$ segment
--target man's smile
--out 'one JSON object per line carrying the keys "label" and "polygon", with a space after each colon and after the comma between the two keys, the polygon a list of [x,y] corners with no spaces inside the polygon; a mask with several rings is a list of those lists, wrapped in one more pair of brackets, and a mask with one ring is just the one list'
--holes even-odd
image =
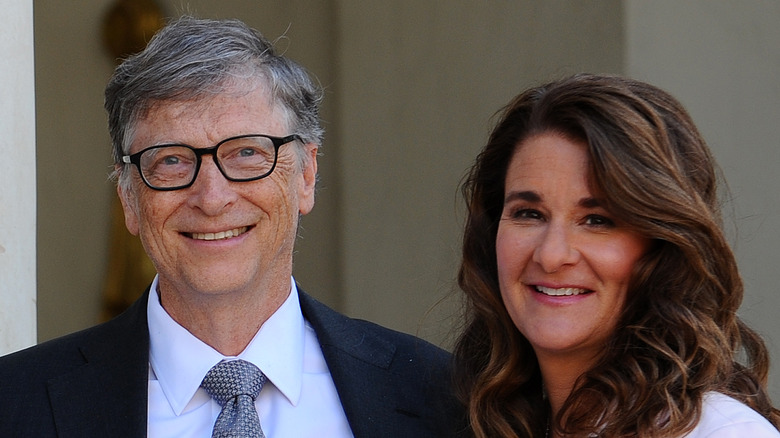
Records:
{"label": "man's smile", "polygon": [[207,232],[203,233],[199,232],[189,233],[182,233],[186,236],[196,240],[207,240],[207,241],[228,239],[234,237],[238,236],[246,232],[250,228],[246,226],[236,228],[224,231],[214,232]]}

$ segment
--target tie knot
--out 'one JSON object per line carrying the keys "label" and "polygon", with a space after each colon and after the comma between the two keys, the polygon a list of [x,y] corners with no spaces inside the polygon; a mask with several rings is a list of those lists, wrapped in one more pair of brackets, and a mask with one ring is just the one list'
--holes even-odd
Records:
{"label": "tie knot", "polygon": [[229,400],[241,395],[248,395],[254,400],[257,398],[266,380],[265,376],[256,366],[249,362],[240,360],[223,361],[211,368],[202,381],[201,385],[204,389],[220,406],[224,406]]}

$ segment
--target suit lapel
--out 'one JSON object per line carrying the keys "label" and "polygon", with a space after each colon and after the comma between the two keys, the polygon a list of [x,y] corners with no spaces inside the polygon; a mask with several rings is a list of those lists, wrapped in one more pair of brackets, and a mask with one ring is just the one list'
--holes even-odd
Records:
{"label": "suit lapel", "polygon": [[48,381],[48,390],[59,437],[105,437],[109,436],[146,437],[148,378],[148,361],[149,341],[146,314],[147,293],[122,315],[104,325],[85,340],[79,350],[85,363],[71,372]]}

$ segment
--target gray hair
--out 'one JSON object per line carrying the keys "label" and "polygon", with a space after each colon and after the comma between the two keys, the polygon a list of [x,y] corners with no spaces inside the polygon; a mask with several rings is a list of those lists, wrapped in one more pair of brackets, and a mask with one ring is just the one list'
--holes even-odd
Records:
{"label": "gray hair", "polygon": [[143,51],[128,58],[117,67],[105,90],[105,108],[108,113],[109,130],[112,142],[114,163],[121,180],[128,181],[123,177],[121,156],[128,154],[135,125],[156,102],[191,100],[225,91],[236,80],[261,79],[269,86],[272,100],[282,108],[286,114],[289,127],[307,143],[321,145],[323,133],[319,118],[319,106],[322,99],[322,89],[312,82],[305,69],[290,59],[276,53],[272,44],[258,32],[237,20],[213,20],[182,17],[171,22],[156,34]]}

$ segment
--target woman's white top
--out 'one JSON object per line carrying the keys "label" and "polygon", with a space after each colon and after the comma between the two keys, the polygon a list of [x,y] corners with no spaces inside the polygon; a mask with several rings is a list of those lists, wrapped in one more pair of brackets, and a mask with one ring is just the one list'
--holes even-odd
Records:
{"label": "woman's white top", "polygon": [[780,433],[761,415],[744,404],[726,395],[715,392],[704,394],[701,418],[694,430],[683,438],[775,438],[780,437]]}

